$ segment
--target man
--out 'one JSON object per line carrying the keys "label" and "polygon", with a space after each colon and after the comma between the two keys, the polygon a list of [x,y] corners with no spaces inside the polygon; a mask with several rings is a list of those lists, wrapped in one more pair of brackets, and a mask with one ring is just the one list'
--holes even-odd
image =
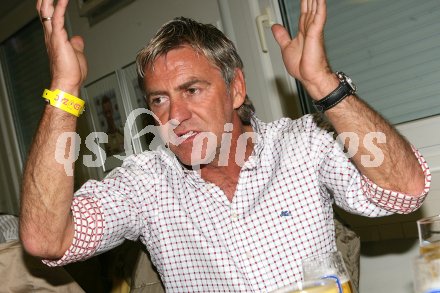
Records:
{"label": "man", "polygon": [[[166,24],[137,56],[139,74],[149,107],[161,125],[161,136],[173,154],[164,149],[132,156],[101,182],[89,181],[73,195],[73,178],[65,175],[64,166],[57,163],[55,157],[57,137],[65,131],[75,131],[76,117],[50,105],[46,108],[24,172],[21,212],[21,237],[28,252],[44,258],[49,265],[61,265],[86,258],[119,245],[126,239],[139,239],[146,245],[168,292],[266,292],[302,279],[301,258],[335,250],[332,202],[351,212],[368,216],[382,216],[394,213],[407,213],[419,208],[429,189],[430,175],[423,158],[383,119],[351,91],[344,76],[333,73],[325,56],[323,31],[326,15],[326,0],[301,0],[300,33],[292,40],[281,25],[273,25],[273,33],[281,48],[285,65],[291,75],[301,81],[313,99],[318,102],[338,133],[354,134],[362,142],[373,133],[378,142],[372,146],[361,142],[349,161],[342,147],[326,132],[319,128],[309,115],[295,121],[284,119],[266,124],[255,117],[247,97],[242,65],[233,45],[214,27],[200,24],[182,17]],[[53,75],[50,87],[77,96],[87,70],[82,41],[78,36],[68,40],[63,21],[67,0],[60,0],[54,8],[52,0],[38,0],[37,7],[43,24]],[[367,157],[381,158],[378,165]],[[345,148],[352,150],[347,142]]]}

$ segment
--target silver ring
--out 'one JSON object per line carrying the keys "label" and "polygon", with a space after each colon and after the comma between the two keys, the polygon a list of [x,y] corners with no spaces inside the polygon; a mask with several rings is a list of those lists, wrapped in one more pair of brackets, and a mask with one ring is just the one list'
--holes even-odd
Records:
{"label": "silver ring", "polygon": [[51,21],[52,19],[52,17],[41,17],[41,21],[43,22],[47,21]]}

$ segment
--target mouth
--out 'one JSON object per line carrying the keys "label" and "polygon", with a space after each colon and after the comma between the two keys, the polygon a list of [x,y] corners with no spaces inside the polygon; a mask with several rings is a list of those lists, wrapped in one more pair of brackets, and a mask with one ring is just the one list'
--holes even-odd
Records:
{"label": "mouth", "polygon": [[189,132],[176,133],[177,139],[178,144],[182,143],[195,137],[198,133],[199,132],[193,131],[187,131]]}

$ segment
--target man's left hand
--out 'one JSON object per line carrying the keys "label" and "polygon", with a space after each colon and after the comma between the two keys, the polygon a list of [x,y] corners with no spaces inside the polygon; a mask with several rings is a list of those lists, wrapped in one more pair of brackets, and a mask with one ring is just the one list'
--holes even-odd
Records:
{"label": "man's left hand", "polygon": [[324,43],[324,27],[326,19],[326,0],[301,0],[301,11],[298,28],[298,32],[295,38],[291,39],[288,32],[283,26],[276,24],[272,26],[272,31],[275,38],[281,49],[284,63],[289,74],[301,82],[313,99],[318,100],[322,98],[335,89],[338,85],[338,78],[333,74],[327,59]]}

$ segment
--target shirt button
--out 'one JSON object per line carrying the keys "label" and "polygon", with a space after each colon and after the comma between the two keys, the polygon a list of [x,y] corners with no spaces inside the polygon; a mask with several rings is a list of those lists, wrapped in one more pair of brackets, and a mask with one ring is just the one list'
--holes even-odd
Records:
{"label": "shirt button", "polygon": [[248,250],[245,254],[248,259],[251,259],[253,256],[253,254],[249,251]]}
{"label": "shirt button", "polygon": [[232,212],[231,215],[231,220],[236,221],[238,218],[238,214],[236,212]]}

